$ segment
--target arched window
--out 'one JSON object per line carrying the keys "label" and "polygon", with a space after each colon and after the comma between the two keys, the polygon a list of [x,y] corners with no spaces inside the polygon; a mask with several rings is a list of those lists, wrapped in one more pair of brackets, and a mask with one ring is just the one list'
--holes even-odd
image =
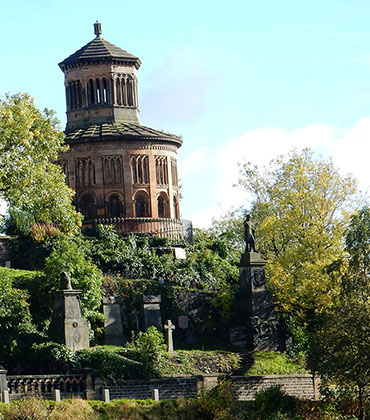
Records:
{"label": "arched window", "polygon": [[174,215],[175,219],[180,219],[179,214],[179,210],[178,201],[176,196],[174,196],[173,199]]}
{"label": "arched window", "polygon": [[100,80],[98,79],[96,79],[96,102],[97,104],[101,104],[102,102],[102,97],[100,84]]}
{"label": "arched window", "polygon": [[158,197],[157,201],[158,209],[158,217],[162,218],[166,218],[169,217],[169,209],[167,196],[163,193]]}
{"label": "arched window", "polygon": [[108,211],[109,217],[124,217],[124,207],[120,199],[117,195],[113,195],[109,198],[108,205]]}
{"label": "arched window", "polygon": [[132,155],[131,158],[132,180],[134,184],[148,184],[149,182],[149,169],[148,156],[146,155]]}
{"label": "arched window", "polygon": [[89,105],[95,105],[95,99],[94,84],[92,79],[89,79],[88,84],[88,97]]}
{"label": "arched window", "polygon": [[122,105],[127,106],[127,80],[125,76],[123,79],[122,77]]}
{"label": "arched window", "polygon": [[104,77],[102,80],[102,103],[106,104],[107,102],[108,104],[108,94],[107,81]]}
{"label": "arched window", "polygon": [[95,218],[95,213],[96,215],[95,208],[95,203],[94,199],[91,195],[87,194],[82,197],[80,201],[79,208],[80,212],[84,215],[86,221],[87,220],[91,220]]}
{"label": "arched window", "polygon": [[147,194],[142,192],[141,193],[137,193],[135,197],[135,216],[138,217],[150,217],[149,204],[149,198]]}
{"label": "arched window", "polygon": [[116,102],[118,105],[122,105],[122,100],[121,83],[120,79],[117,78],[116,81]]}
{"label": "arched window", "polygon": [[128,106],[133,106],[133,88],[132,79],[130,78],[128,79],[127,80],[127,102]]}

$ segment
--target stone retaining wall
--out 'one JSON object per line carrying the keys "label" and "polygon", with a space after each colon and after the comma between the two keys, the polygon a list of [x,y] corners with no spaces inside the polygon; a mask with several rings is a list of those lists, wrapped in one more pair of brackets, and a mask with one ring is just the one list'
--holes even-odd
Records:
{"label": "stone retaining wall", "polygon": [[[6,371],[0,368],[0,402],[4,397],[4,391],[9,394],[9,399],[13,400],[28,395],[39,395],[45,398],[51,398],[54,389],[60,390],[61,398],[82,397],[89,399],[103,399],[103,389],[109,389],[110,399],[152,399],[152,391],[156,388],[159,392],[159,399],[195,398],[201,389],[209,390],[217,385],[218,375],[205,375],[181,377],[176,377],[148,380],[126,380],[116,384],[107,384],[97,379],[94,384],[91,372],[75,375],[25,375],[7,376]],[[256,392],[264,390],[272,386],[279,386],[288,394],[303,399],[319,399],[318,389],[319,379],[309,374],[305,375],[285,375],[263,376],[232,376],[228,378],[234,382],[234,398],[240,400],[252,400]]]}
{"label": "stone retaining wall", "polygon": [[[115,385],[105,386],[101,386],[97,390],[97,395],[101,395],[103,387],[109,389],[111,399],[145,399],[152,398],[152,389],[159,389],[159,399],[193,398],[196,397],[200,389],[210,389],[217,385],[217,375],[206,375],[202,376],[167,378],[153,380],[127,380]],[[307,375],[282,375],[260,376],[241,376],[229,377],[234,383],[234,398],[240,400],[252,400],[256,392],[264,390],[272,386],[279,386],[288,394],[303,400],[306,399],[313,400],[319,398],[318,389],[318,379],[308,373]]]}
{"label": "stone retaining wall", "polygon": [[124,381],[116,385],[112,385],[105,387],[109,389],[110,397],[112,399],[148,399],[152,398],[152,389],[158,389],[160,399],[195,398],[198,392],[198,377],[179,377],[177,378],[169,378],[153,380],[130,380]]}
{"label": "stone retaining wall", "polygon": [[308,374],[307,375],[302,374],[298,375],[275,375],[267,376],[233,377],[233,381],[235,385],[234,394],[235,399],[242,400],[253,400],[255,393],[266,389],[272,386],[278,386],[289,395],[296,397],[303,400],[313,400],[319,398],[318,390],[319,380],[312,375]]}

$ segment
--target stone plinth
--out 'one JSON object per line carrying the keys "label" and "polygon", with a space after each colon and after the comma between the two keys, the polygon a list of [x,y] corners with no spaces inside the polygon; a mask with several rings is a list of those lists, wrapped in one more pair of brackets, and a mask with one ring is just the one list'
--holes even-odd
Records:
{"label": "stone plinth", "polygon": [[86,320],[82,316],[80,304],[80,296],[82,292],[78,290],[65,289],[58,292],[55,298],[52,320],[49,330],[50,337],[55,341],[65,345],[73,351],[89,348],[89,331]]}
{"label": "stone plinth", "polygon": [[106,318],[104,322],[104,328],[105,344],[108,345],[121,346],[125,343],[123,332],[121,313],[120,304],[120,299],[116,297],[110,297],[108,298],[103,298],[103,312]]}
{"label": "stone plinth", "polygon": [[[236,303],[235,323],[238,330],[238,335],[235,339],[239,346],[244,346],[249,350],[264,351],[273,351],[278,350],[278,321],[275,314],[273,301],[266,284],[265,273],[265,266],[266,262],[258,252],[245,252],[242,256],[239,268],[240,272],[239,281],[239,292]],[[231,337],[235,336],[236,331],[232,332]]]}

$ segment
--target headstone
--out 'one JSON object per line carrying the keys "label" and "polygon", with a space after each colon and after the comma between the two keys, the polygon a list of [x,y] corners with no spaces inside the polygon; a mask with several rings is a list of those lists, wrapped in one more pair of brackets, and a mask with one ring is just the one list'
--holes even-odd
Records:
{"label": "headstone", "polygon": [[175,259],[186,259],[186,250],[183,248],[178,247],[174,247],[173,249],[174,251],[174,255]]}
{"label": "headstone", "polygon": [[188,316],[182,315],[178,317],[178,324],[179,328],[183,329],[187,329],[189,326],[189,320]]}
{"label": "headstone", "polygon": [[77,290],[72,290],[71,281],[68,275],[63,271],[61,274],[61,288],[55,298],[52,319],[49,329],[49,336],[55,341],[65,345],[73,351],[89,348],[89,331],[86,320],[82,316],[80,304],[80,296],[83,291]]}
{"label": "headstone", "polygon": [[105,345],[123,346],[125,340],[124,339],[121,314],[120,303],[121,303],[120,299],[116,297],[111,296],[107,298],[105,296],[103,299],[103,312],[106,318],[104,322],[104,327]]}
{"label": "headstone", "polygon": [[156,295],[144,295],[142,300],[143,302],[142,306],[143,322],[143,327],[145,331],[151,326],[155,326],[159,331],[163,332],[161,313],[160,309],[161,297],[160,295],[154,296]]}
{"label": "headstone", "polygon": [[240,346],[245,347],[249,350],[262,351],[273,351],[280,350],[278,332],[278,321],[275,313],[273,301],[266,284],[265,271],[265,266],[266,262],[256,250],[255,243],[255,233],[248,214],[244,223],[245,232],[244,236],[246,248],[239,265],[239,291],[235,306],[235,320],[236,328],[230,331],[230,335],[231,341]]}
{"label": "headstone", "polygon": [[164,327],[166,331],[167,345],[167,349],[168,353],[172,353],[174,349],[173,346],[173,340],[172,333],[175,328],[176,327],[172,324],[171,320],[168,320]]}
{"label": "headstone", "polygon": [[11,261],[7,260],[6,262],[5,260],[5,267],[7,268],[11,268]]}

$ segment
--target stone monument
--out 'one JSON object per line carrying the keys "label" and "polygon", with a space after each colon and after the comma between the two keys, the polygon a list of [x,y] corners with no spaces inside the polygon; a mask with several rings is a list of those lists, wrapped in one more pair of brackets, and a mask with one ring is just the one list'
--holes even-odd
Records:
{"label": "stone monument", "polygon": [[142,302],[142,319],[143,329],[146,330],[151,326],[155,326],[161,333],[163,331],[161,313],[160,309],[161,297],[160,295],[143,295]]}
{"label": "stone monument", "polygon": [[73,351],[89,348],[89,331],[86,320],[82,316],[80,304],[80,296],[82,291],[72,289],[71,280],[66,272],[62,270],[60,278],[60,288],[55,298],[52,319],[49,329],[49,336],[55,341],[65,345]]}
{"label": "stone monument", "polygon": [[274,309],[274,304],[271,296],[266,284],[265,271],[265,266],[266,262],[256,249],[255,234],[249,215],[247,215],[244,224],[244,237],[246,245],[245,251],[242,256],[239,266],[239,292],[236,300],[235,309],[235,322],[236,328],[230,331],[230,338],[232,343],[238,346],[245,347],[249,350],[264,351],[262,350],[271,351],[280,350],[278,336],[278,321]]}
{"label": "stone monument", "polygon": [[172,333],[173,335],[173,330],[175,329],[175,325],[172,324],[171,320],[168,320],[164,327],[166,331],[167,341],[166,339],[167,345],[167,351],[168,353],[172,353],[174,351],[173,342],[173,338]]}
{"label": "stone monument", "polygon": [[125,341],[123,331],[121,313],[120,305],[121,303],[118,297],[109,296],[103,298],[103,312],[106,318],[104,322],[104,330],[105,344],[107,345],[122,346]]}

